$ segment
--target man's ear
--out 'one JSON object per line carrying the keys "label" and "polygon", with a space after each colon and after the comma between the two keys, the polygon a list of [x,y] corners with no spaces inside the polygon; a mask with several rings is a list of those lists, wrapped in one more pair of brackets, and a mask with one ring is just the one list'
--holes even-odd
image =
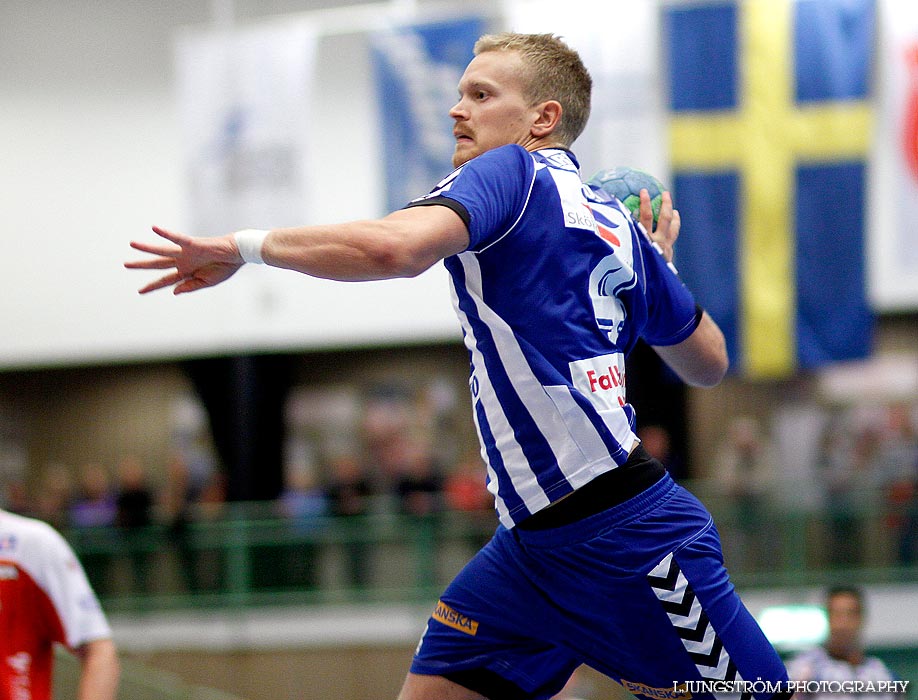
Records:
{"label": "man's ear", "polygon": [[538,115],[531,128],[531,134],[537,138],[543,138],[553,133],[560,123],[563,110],[561,104],[555,100],[550,100],[537,105]]}

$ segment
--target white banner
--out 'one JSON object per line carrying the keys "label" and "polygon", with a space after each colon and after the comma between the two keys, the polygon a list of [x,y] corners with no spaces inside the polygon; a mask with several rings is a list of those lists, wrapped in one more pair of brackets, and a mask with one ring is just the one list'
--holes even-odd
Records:
{"label": "white banner", "polygon": [[241,228],[265,228],[303,224],[309,201],[307,169],[315,59],[317,40],[313,27],[308,22],[287,22],[235,30],[209,30],[185,34],[177,43],[177,80],[183,131],[190,225],[195,234],[221,234]]}
{"label": "white banner", "polygon": [[661,76],[659,41],[659,3],[655,0],[644,2],[629,0],[583,0],[565,3],[554,0],[505,0],[504,13],[510,31],[552,33],[558,35],[580,54],[593,79],[593,100],[590,120],[584,134],[572,145],[585,179],[601,169],[622,165],[632,166],[650,172],[669,186],[666,122],[663,102],[664,86]]}
{"label": "white banner", "polygon": [[918,4],[899,0],[879,0],[879,27],[877,120],[870,217],[870,291],[872,304],[879,311],[918,311]]}

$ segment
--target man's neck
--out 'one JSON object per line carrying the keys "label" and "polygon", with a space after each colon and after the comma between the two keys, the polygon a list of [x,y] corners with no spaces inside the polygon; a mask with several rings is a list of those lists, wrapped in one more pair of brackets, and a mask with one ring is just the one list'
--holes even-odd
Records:
{"label": "man's neck", "polygon": [[550,139],[538,139],[522,144],[525,149],[531,152],[548,149],[560,149],[570,151],[569,147],[556,140]]}

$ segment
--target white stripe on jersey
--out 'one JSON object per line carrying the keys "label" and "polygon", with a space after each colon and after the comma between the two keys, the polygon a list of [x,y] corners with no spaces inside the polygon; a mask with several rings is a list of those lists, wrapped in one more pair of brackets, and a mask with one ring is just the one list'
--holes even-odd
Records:
{"label": "white stripe on jersey", "polygon": [[[600,436],[591,422],[583,416],[583,410],[568,396],[562,411],[534,374],[510,326],[481,300],[481,273],[475,253],[464,253],[459,255],[465,274],[466,288],[476,305],[479,317],[488,327],[494,340],[497,353],[520,399],[548,444],[561,471],[574,488],[585,483],[593,476],[616,466]],[[483,404],[490,423],[492,406],[498,408],[500,423],[491,425],[498,449],[505,444],[513,444],[512,460],[505,458],[504,462],[515,486],[519,480],[533,488],[525,490],[516,490],[532,514],[548,504],[548,499],[536,480],[528,461],[513,437],[513,431],[490,383],[479,378],[480,391],[493,397],[493,402]],[[562,420],[562,415],[571,416],[575,411],[577,416],[568,421]],[[571,425],[577,426],[577,436],[571,434]],[[475,363],[476,373],[482,364]],[[598,460],[602,460],[601,466],[594,463]]]}
{"label": "white stripe on jersey", "polygon": [[[562,418],[570,417],[562,422],[581,451],[584,458],[579,465],[583,468],[569,473],[562,463],[561,468],[568,480],[574,488],[578,488],[599,474],[612,469],[618,466],[609,454],[608,448],[601,439],[590,421],[584,419],[582,408],[575,402],[567,386],[545,386],[545,391],[557,408]],[[609,423],[602,411],[598,411],[603,418],[604,422]],[[612,433],[618,437],[620,433]]]}
{"label": "white stripe on jersey", "polygon": [[[474,378],[478,380],[478,398],[483,408],[493,435],[496,449],[500,452],[504,467],[516,493],[532,513],[548,505],[549,501],[532,470],[515,436],[489,376],[487,368],[467,316],[459,307],[458,297],[453,293],[457,313],[467,336],[467,343],[472,354],[472,365],[475,369]],[[466,289],[479,310],[479,316],[484,305],[481,300],[481,274],[478,268],[478,261],[470,254],[463,253],[458,256],[465,270],[466,280]],[[505,503],[501,502],[498,507],[499,520],[507,527],[513,527],[514,523]],[[488,468],[495,490],[497,486],[496,475],[492,476],[490,464]],[[470,264],[467,258],[474,258]],[[494,329],[488,324],[493,334]]]}
{"label": "white stripe on jersey", "polygon": [[[498,514],[499,521],[507,527],[512,527],[513,520],[510,516],[509,509],[504,500],[499,494],[499,487],[500,483],[496,471],[491,467],[489,456],[486,451],[483,443],[481,446],[481,456],[486,466],[488,476],[487,489],[494,497],[495,501],[495,508]],[[472,415],[475,428],[479,435],[481,434],[481,427],[479,422],[478,411],[473,407]]]}

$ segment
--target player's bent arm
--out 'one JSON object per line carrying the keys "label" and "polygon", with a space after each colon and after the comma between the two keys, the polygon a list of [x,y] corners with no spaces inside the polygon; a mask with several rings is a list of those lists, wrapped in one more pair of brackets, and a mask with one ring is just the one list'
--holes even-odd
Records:
{"label": "player's bent arm", "polygon": [[723,379],[729,367],[729,361],[724,336],[715,321],[705,312],[698,326],[690,336],[678,344],[670,346],[654,346],[654,350],[676,373],[683,381],[692,386],[709,387],[716,385]]}
{"label": "player's bent arm", "polygon": [[294,270],[313,276],[344,281],[355,281],[417,276],[442,259],[465,250],[469,244],[468,230],[460,216],[446,206],[427,206],[398,210],[381,219],[320,226],[312,226],[272,230],[262,243],[261,254],[266,264]]}
{"label": "player's bent arm", "polygon": [[110,639],[98,639],[86,643],[77,648],[75,652],[81,663],[81,672],[77,695],[77,700],[116,700],[120,673],[120,664],[114,642]]}

